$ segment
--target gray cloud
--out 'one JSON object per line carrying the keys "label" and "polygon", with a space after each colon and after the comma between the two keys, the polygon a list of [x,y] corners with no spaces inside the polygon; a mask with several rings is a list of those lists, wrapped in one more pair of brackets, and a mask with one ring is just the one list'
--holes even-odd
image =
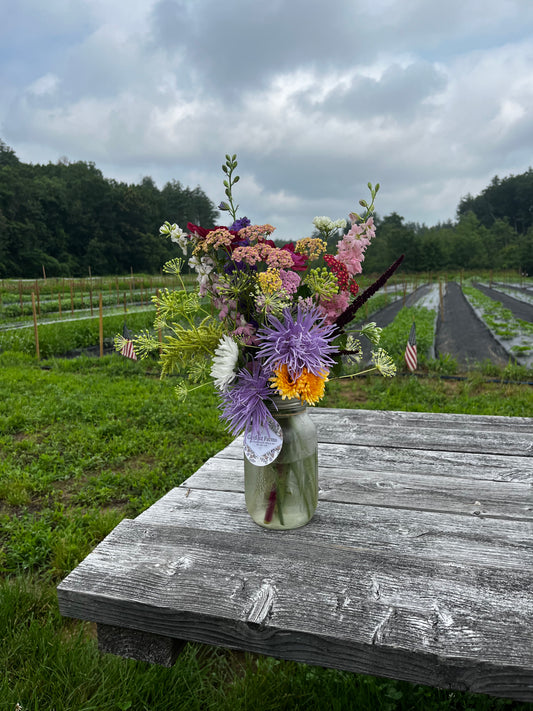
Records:
{"label": "gray cloud", "polygon": [[141,0],[137,2],[94,0],[89,4],[50,0],[44,8],[38,0],[20,0],[6,25],[0,27],[0,58],[0,137],[15,149],[22,161],[55,161],[61,156],[96,162],[108,177],[135,182],[149,174],[160,184],[174,178],[193,186],[200,184],[217,204],[223,196],[220,166],[226,152],[238,153],[241,178],[238,201],[251,219],[276,223],[281,237],[308,234],[314,214],[346,215],[365,194],[367,181],[382,182],[378,213],[398,212],[410,220],[432,224],[453,217],[461,196],[481,190],[495,174],[521,173],[533,163],[533,40],[533,4],[528,0],[451,0],[444,5],[417,0],[332,0],[328,3],[306,0],[274,0],[260,5],[243,0]]}

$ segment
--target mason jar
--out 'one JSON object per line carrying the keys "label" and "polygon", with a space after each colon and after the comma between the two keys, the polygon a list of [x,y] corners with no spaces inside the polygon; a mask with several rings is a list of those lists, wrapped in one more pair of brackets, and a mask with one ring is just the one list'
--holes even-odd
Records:
{"label": "mason jar", "polygon": [[271,529],[286,530],[301,527],[310,521],[316,509],[318,500],[318,467],[316,426],[310,417],[306,406],[298,399],[284,399],[275,395],[273,404],[268,404],[272,417],[278,424],[282,439],[281,448],[274,460],[267,464],[256,463],[252,463],[246,454],[246,446],[244,460],[245,484],[245,499],[248,512],[254,521],[261,526]]}

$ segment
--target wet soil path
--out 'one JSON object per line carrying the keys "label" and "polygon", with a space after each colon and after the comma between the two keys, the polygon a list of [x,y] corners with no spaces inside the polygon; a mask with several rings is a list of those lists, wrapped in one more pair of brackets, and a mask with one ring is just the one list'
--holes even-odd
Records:
{"label": "wet soil path", "polygon": [[502,346],[497,342],[488,329],[476,315],[464,296],[460,287],[456,282],[448,282],[445,295],[443,299],[443,308],[437,320],[436,338],[435,345],[436,356],[449,354],[456,359],[459,364],[467,366],[488,359],[494,363],[503,367],[509,363],[510,357]]}

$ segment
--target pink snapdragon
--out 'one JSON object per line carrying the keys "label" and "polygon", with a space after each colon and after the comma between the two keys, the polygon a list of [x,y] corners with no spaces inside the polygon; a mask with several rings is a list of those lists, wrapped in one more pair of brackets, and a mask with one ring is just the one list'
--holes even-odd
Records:
{"label": "pink snapdragon", "polygon": [[328,299],[321,298],[319,304],[319,309],[327,324],[332,324],[336,319],[348,306],[350,302],[350,297],[348,291],[342,291]]}
{"label": "pink snapdragon", "polygon": [[353,276],[362,272],[362,268],[361,264],[364,259],[364,253],[366,249],[375,235],[375,229],[372,216],[363,223],[359,224],[355,221],[355,215],[349,215],[353,221],[352,226],[348,233],[340,240],[337,246],[337,259],[346,266],[348,273]]}

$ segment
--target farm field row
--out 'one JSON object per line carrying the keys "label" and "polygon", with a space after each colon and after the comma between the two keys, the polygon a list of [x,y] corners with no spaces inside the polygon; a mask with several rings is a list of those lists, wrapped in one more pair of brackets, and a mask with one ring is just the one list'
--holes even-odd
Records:
{"label": "farm field row", "polygon": [[[413,318],[417,327],[419,362],[422,367],[435,359],[455,359],[460,368],[467,368],[478,362],[487,360],[504,367],[510,361],[527,368],[533,367],[533,305],[531,301],[532,285],[508,282],[504,285],[485,283],[473,279],[460,285],[456,282],[418,283],[414,281],[393,284],[373,297],[360,312],[365,320],[375,320],[379,326],[386,328],[383,345],[402,367],[406,340]],[[72,351],[97,346],[99,342],[99,318],[98,307],[91,309],[83,307],[62,314],[61,318],[54,312],[36,318],[41,357],[61,356]],[[112,348],[113,338],[126,325],[131,330],[150,329],[155,313],[147,291],[133,288],[119,306],[115,294],[108,295],[102,310],[102,331],[106,350]],[[0,323],[0,351],[14,350],[32,355],[36,353],[34,321],[30,316],[23,320],[19,318]],[[500,301],[520,304],[520,319]]]}
{"label": "farm field row", "polygon": [[533,306],[527,299],[527,290],[514,290],[512,299],[517,305],[516,309],[522,318],[516,317],[511,310],[500,303],[505,294],[486,286],[484,294],[480,289],[482,285],[463,284],[461,288],[455,281],[444,285],[425,285],[410,294],[407,300],[398,300],[372,317],[382,327],[390,327],[403,307],[418,312],[418,317],[413,313],[414,320],[420,320],[423,309],[431,312],[433,323],[432,342],[419,344],[419,354],[428,359],[448,357],[456,359],[460,365],[466,367],[480,361],[489,360],[500,366],[505,366],[510,360],[528,368],[533,367]]}

